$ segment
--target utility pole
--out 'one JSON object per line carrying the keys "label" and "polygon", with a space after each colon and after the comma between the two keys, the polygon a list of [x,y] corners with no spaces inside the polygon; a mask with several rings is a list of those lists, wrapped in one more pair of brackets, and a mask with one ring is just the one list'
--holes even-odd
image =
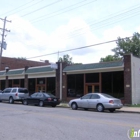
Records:
{"label": "utility pole", "polygon": [[[6,42],[4,42],[4,37],[5,37],[5,30],[6,32],[10,32],[10,30],[5,29],[5,26],[6,26],[6,22],[11,22],[12,21],[6,20],[7,17],[5,17],[4,19],[0,18],[5,23],[3,24],[3,28],[0,28],[2,30],[2,40],[1,40],[1,46],[0,46],[1,48],[0,48],[0,71],[2,69],[1,60],[2,59],[2,51],[4,47],[4,45],[6,45]],[[5,49],[7,49],[5,48]],[[5,43],[5,44],[4,43]]]}

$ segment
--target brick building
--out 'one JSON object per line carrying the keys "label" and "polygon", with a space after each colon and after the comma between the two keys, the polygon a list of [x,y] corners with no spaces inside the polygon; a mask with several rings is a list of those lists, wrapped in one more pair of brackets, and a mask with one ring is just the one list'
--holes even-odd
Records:
{"label": "brick building", "polygon": [[94,92],[100,92],[107,93],[115,97],[120,98],[124,98],[126,104],[140,104],[140,58],[135,57],[130,54],[125,55],[123,61],[118,61],[99,63],[88,64],[72,65],[68,65],[64,63],[57,62],[58,68],[56,69],[51,68],[50,65],[39,66],[35,67],[29,67],[17,69],[4,70],[0,71],[0,89],[4,89],[6,87],[19,86],[28,88],[30,93],[40,91],[51,92],[64,101],[68,101],[74,98],[78,98],[87,93]]}
{"label": "brick building", "polygon": [[12,58],[6,57],[2,57],[1,60],[1,70],[5,70],[5,67],[9,67],[9,69],[17,69],[26,67],[41,66],[46,65],[50,65],[48,60],[47,59],[44,63],[42,62],[33,61],[24,59]]}

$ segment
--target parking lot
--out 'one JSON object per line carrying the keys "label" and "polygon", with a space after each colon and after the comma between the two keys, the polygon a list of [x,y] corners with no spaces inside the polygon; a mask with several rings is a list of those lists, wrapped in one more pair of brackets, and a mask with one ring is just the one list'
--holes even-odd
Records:
{"label": "parking lot", "polygon": [[57,108],[49,107],[27,106],[20,104],[22,103],[10,104],[6,102],[0,104],[0,132],[1,140],[51,140],[49,139],[58,140],[89,140],[93,139],[102,140],[100,139],[107,140],[117,139],[122,140],[128,140],[127,131],[132,128],[140,129],[139,114],[126,113],[120,112],[110,113],[108,112],[100,113],[93,110],[86,111],[82,110],[72,110],[69,108],[55,107]]}

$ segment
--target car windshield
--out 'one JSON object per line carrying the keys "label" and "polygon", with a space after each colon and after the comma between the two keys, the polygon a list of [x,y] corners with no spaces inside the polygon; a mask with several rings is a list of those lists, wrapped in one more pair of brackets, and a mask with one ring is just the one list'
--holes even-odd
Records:
{"label": "car windshield", "polygon": [[23,88],[19,88],[18,91],[20,93],[28,93],[28,90]]}
{"label": "car windshield", "polygon": [[100,94],[103,95],[104,97],[111,98],[115,98],[112,96],[104,93]]}
{"label": "car windshield", "polygon": [[56,98],[53,94],[49,93],[45,93],[43,94],[47,97],[55,97]]}

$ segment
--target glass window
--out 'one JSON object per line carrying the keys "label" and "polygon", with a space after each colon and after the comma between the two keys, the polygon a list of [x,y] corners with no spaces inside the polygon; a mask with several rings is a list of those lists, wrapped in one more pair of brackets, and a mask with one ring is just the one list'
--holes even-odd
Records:
{"label": "glass window", "polygon": [[56,98],[53,94],[49,93],[44,93],[45,97],[55,97]]}
{"label": "glass window", "polygon": [[37,84],[45,84],[45,78],[37,78]]}
{"label": "glass window", "polygon": [[17,89],[13,89],[12,92],[13,93],[17,91]]}
{"label": "glass window", "polygon": [[105,97],[110,98],[115,98],[110,95],[106,94],[101,94]]}
{"label": "glass window", "polygon": [[28,93],[28,90],[24,88],[19,88],[18,91],[20,93]]}
{"label": "glass window", "polygon": [[98,83],[99,81],[99,73],[88,73],[90,74],[86,74],[86,83]]}
{"label": "glass window", "polygon": [[4,90],[3,93],[10,93],[11,92],[11,88],[8,88]]}
{"label": "glass window", "polygon": [[93,94],[91,97],[91,99],[100,99],[100,96],[96,94]]}
{"label": "glass window", "polygon": [[90,99],[91,95],[88,94],[88,95],[83,96],[82,99]]}
{"label": "glass window", "polygon": [[14,81],[13,79],[13,84],[18,85],[19,83],[19,79],[15,79]]}
{"label": "glass window", "polygon": [[39,93],[35,93],[30,96],[32,97],[37,97],[37,94]]}
{"label": "glass window", "polygon": [[46,92],[50,93],[55,95],[55,77],[50,77],[48,78],[47,79],[46,85],[47,87],[47,91]]}
{"label": "glass window", "polygon": [[38,93],[37,96],[38,97],[40,98],[44,96],[43,95],[42,93]]}
{"label": "glass window", "polygon": [[67,75],[67,96],[70,97],[79,97],[83,96],[84,92],[84,75],[82,74],[75,74],[73,75]]}

